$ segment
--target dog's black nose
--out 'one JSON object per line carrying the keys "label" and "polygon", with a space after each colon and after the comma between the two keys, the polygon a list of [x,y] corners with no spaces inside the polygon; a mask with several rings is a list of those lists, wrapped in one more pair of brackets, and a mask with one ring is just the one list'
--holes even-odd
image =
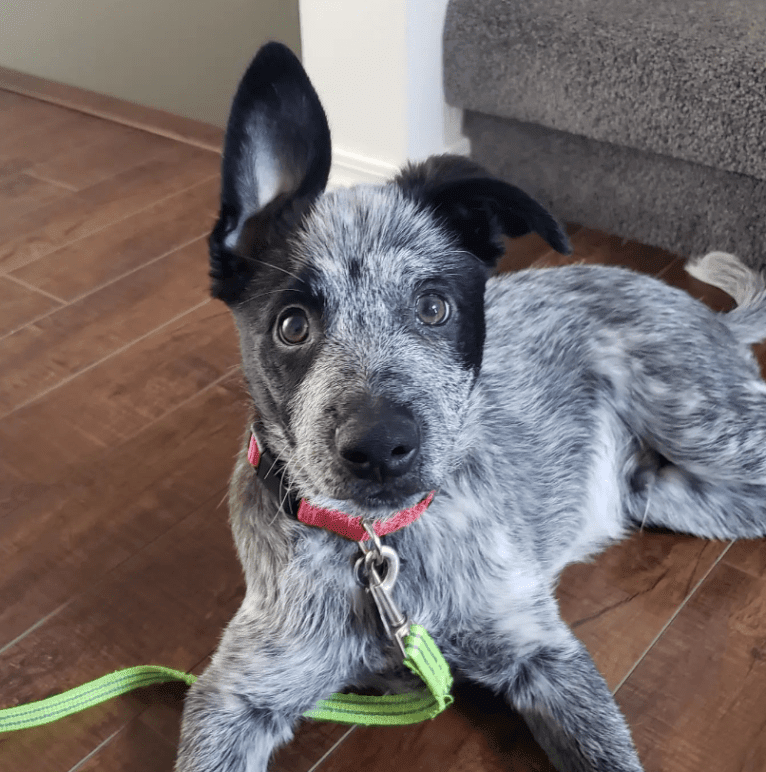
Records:
{"label": "dog's black nose", "polygon": [[366,400],[354,406],[348,418],[337,428],[335,440],[337,451],[347,469],[359,478],[375,480],[381,482],[389,478],[401,476],[411,468],[419,450],[420,439],[418,425],[409,409],[384,398]]}

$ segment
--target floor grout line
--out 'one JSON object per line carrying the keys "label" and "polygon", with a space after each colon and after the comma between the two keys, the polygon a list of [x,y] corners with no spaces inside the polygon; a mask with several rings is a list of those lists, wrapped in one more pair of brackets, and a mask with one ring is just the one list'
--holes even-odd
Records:
{"label": "floor grout line", "polygon": [[329,757],[350,735],[357,727],[352,725],[307,771],[308,772],[316,772],[319,768]]}
{"label": "floor grout line", "polygon": [[720,563],[733,545],[735,541],[731,540],[721,553],[688,594],[647,647],[634,663],[629,670],[612,691],[612,695],[616,695],[637,668],[658,642],[702,585]]}
{"label": "floor grout line", "polygon": [[207,298],[201,302],[173,317],[157,327],[109,353],[109,354],[62,379],[53,385],[25,401],[16,405],[10,410],[0,416],[0,421],[22,409],[36,402],[57,389],[71,382],[76,378],[129,349],[134,345],[150,337],[211,302],[211,298]]}
{"label": "floor grout line", "polygon": [[[201,508],[206,506],[220,495],[228,490],[228,486],[224,486],[206,498],[197,506],[192,508],[187,514],[172,524],[164,531],[145,543],[132,553],[94,577],[85,585],[78,590],[74,591],[67,600],[42,617],[21,633],[0,648],[0,657],[10,650],[16,645],[63,611],[91,589],[100,585],[124,565],[134,559],[173,530],[186,522],[189,518],[194,516]],[[204,660],[204,657],[191,667],[190,671]]]}
{"label": "floor grout line", "polygon": [[43,625],[49,620],[57,615],[63,610],[72,602],[73,598],[70,598],[63,603],[38,620],[27,629],[22,632],[13,639],[0,647],[0,656],[1,656],[36,630]]}
{"label": "floor grout line", "polygon": [[[48,297],[61,300],[64,305],[58,308],[54,308],[32,319],[10,331],[0,335],[0,340],[15,334],[29,326],[35,324],[44,319],[95,294],[100,291],[113,285],[123,279],[177,252],[206,237],[205,232],[140,265],[135,267],[116,277],[94,287],[87,291],[68,300],[60,299],[52,295]],[[38,289],[33,285],[27,285],[21,280],[17,279],[10,274],[4,275],[31,289]],[[37,290],[47,294],[43,290]]]}
{"label": "floor grout line", "polygon": [[[236,364],[231,366],[221,375],[192,394],[171,407],[159,416],[150,420],[135,431],[126,435],[120,439],[120,444],[126,443],[131,441],[158,423],[182,408],[202,394],[231,378],[237,371],[241,370],[241,364]],[[103,447],[109,447],[109,445],[100,440],[93,439],[95,442]],[[17,510],[12,509],[2,515],[3,517],[8,516]],[[226,494],[223,500],[218,506],[221,506],[226,499]],[[1,416],[0,422],[6,416]],[[228,492],[228,487],[223,490]],[[4,649],[0,649],[1,654]]]}
{"label": "floor grout line", "polygon": [[[201,395],[219,385],[232,377],[241,368],[241,364],[235,364],[228,368],[223,374],[195,392],[191,395],[171,407],[160,416],[150,421],[131,434],[126,435],[120,442],[125,443],[131,441],[145,431],[160,421],[171,415]],[[228,490],[228,486],[225,490]]]}
{"label": "floor grout line", "polygon": [[[29,290],[43,295],[62,304],[59,308],[55,308],[27,323],[33,323],[39,319],[52,313],[67,305],[67,301],[40,288],[34,286],[19,278],[9,273],[2,275],[7,279]],[[24,324],[8,333],[3,334],[0,339],[17,331],[27,325]]]}
{"label": "floor grout line", "polygon": [[126,722],[101,742],[91,751],[73,766],[68,772],[77,772],[78,769],[81,769],[84,764],[93,757],[112,741],[117,735],[124,731],[129,722]]}
{"label": "floor grout line", "polygon": [[[27,266],[59,250],[77,243],[77,242],[101,232],[134,216],[142,213],[177,196],[181,195],[197,187],[205,184],[219,177],[219,172],[208,176],[187,187],[156,200],[147,205],[109,222],[86,232],[74,239],[57,244],[50,250],[41,252],[18,264],[14,264],[8,269],[0,269],[0,275],[5,275],[11,272]],[[89,188],[74,192],[75,195],[85,193]]]}
{"label": "floor grout line", "polygon": [[678,256],[673,260],[671,261],[660,270],[655,276],[657,279],[662,279],[664,274],[668,272],[670,268],[674,265],[680,260],[685,264],[686,258],[680,257],[682,256]]}
{"label": "floor grout line", "polygon": [[78,192],[79,188],[65,183],[61,181],[47,177],[34,171],[35,165],[23,171],[23,173],[32,178],[61,188],[71,193],[75,193]]}

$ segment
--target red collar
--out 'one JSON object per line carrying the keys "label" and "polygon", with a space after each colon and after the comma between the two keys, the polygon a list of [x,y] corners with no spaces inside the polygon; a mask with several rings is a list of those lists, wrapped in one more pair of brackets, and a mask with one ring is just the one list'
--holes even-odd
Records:
{"label": "red collar", "polygon": [[[361,523],[362,516],[354,517],[340,511],[322,508],[312,504],[305,499],[301,499],[295,507],[297,519],[305,524],[330,530],[350,540],[361,541],[369,538]],[[374,531],[380,537],[401,529],[418,519],[428,507],[433,499],[436,491],[432,491],[422,500],[410,508],[400,511],[384,522],[374,522]],[[252,432],[248,450],[248,460],[263,480],[278,478],[277,492],[281,483],[281,474],[273,468],[277,465],[273,462],[268,469],[260,469],[261,458],[267,455],[261,448],[254,433]]]}

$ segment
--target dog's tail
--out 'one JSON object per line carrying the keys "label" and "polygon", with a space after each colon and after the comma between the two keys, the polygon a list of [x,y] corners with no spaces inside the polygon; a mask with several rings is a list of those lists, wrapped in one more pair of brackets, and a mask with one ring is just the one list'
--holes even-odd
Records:
{"label": "dog's tail", "polygon": [[686,269],[693,277],[719,288],[729,294],[738,305],[735,309],[722,317],[737,338],[748,345],[766,339],[766,280],[763,274],[751,269],[735,256],[724,252],[711,252],[697,260],[687,262]]}

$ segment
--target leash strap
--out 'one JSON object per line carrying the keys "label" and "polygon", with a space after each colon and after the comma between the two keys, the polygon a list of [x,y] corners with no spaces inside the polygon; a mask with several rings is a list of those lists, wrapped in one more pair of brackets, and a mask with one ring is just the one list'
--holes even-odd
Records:
{"label": "leash strap", "polygon": [[[311,719],[350,724],[389,726],[411,724],[435,717],[453,702],[450,692],[452,680],[448,665],[425,629],[417,625],[412,625],[410,634],[405,638],[406,655],[404,664],[424,681],[427,688],[411,693],[399,695],[369,696],[338,693],[318,702],[316,706],[303,715]],[[30,728],[55,721],[141,687],[178,680],[190,685],[198,679],[194,675],[162,666],[146,665],[119,670],[61,694],[36,702],[0,710],[0,733]]]}
{"label": "leash strap", "polygon": [[410,632],[404,639],[405,651],[404,664],[424,681],[427,688],[405,694],[374,696],[335,693],[325,700],[320,700],[315,707],[303,714],[309,718],[348,724],[387,726],[413,724],[435,717],[454,701],[451,695],[452,677],[447,664],[431,637],[422,626],[412,624]]}
{"label": "leash strap", "polygon": [[94,706],[115,697],[148,685],[178,680],[190,685],[196,680],[196,676],[166,667],[149,665],[119,670],[58,695],[39,701],[11,708],[0,710],[0,733],[29,728],[49,723]]}

